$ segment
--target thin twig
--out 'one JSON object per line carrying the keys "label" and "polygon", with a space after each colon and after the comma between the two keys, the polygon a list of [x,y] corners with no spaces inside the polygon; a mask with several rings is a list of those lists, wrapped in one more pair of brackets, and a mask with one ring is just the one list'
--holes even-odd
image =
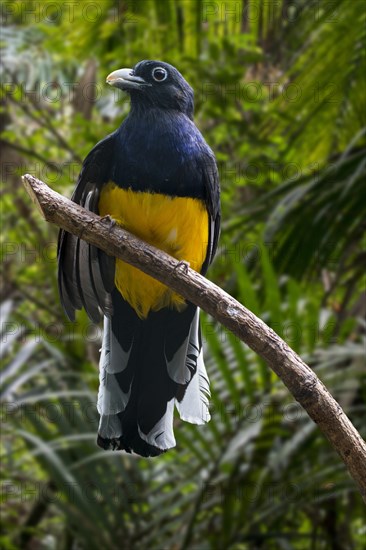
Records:
{"label": "thin twig", "polygon": [[[40,126],[44,126],[54,137],[61,148],[69,152],[74,160],[80,164],[82,164],[82,160],[75,152],[69,144],[58,131],[53,124],[52,117],[46,110],[42,110],[40,105],[38,105],[30,93],[28,99],[34,110],[39,113],[38,116],[33,112],[25,102],[17,101],[9,91],[5,89],[4,92],[5,98],[17,106],[30,118]],[[19,85],[16,78],[12,72],[7,69],[6,72],[10,77],[14,85]]]}
{"label": "thin twig", "polygon": [[8,141],[4,139],[0,139],[0,146],[5,148],[6,147],[10,148],[20,153],[20,154],[32,157],[38,160],[51,169],[55,170],[55,163],[53,163],[41,155],[32,150],[18,144]]}

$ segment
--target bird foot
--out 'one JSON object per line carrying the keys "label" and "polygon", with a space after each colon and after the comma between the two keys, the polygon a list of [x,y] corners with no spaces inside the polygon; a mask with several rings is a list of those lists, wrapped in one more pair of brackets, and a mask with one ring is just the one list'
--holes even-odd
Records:
{"label": "bird foot", "polygon": [[174,270],[178,270],[180,267],[186,273],[188,273],[188,269],[190,268],[190,263],[186,261],[182,260],[183,261],[179,261],[179,263],[175,266]]}
{"label": "bird foot", "polygon": [[108,214],[101,217],[103,218],[100,218],[104,221],[108,221],[110,225],[109,228],[110,231],[116,224],[117,223],[115,219],[114,219]]}

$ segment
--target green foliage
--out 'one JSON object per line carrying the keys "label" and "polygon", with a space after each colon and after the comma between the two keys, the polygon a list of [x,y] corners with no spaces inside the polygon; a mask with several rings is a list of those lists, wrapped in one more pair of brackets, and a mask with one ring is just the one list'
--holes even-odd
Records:
{"label": "green foliage", "polygon": [[363,277],[364,243],[364,235],[362,229],[362,223],[364,214],[366,165],[364,151],[353,151],[348,149],[341,157],[317,174],[306,177],[301,181],[289,182],[280,186],[263,198],[264,202],[275,201],[276,207],[266,222],[265,239],[271,241],[277,238],[276,261],[282,272],[291,273],[299,278],[311,275],[325,267],[335,272],[337,276],[345,275],[353,281]]}
{"label": "green foliage", "polygon": [[261,359],[232,335],[203,315],[206,362],[212,384],[211,423],[200,428],[176,420],[177,448],[156,460],[140,459],[126,454],[101,451],[95,446],[97,374],[101,330],[80,313],[75,324],[67,322],[59,306],[56,284],[56,229],[44,223],[26,197],[18,176],[28,171],[69,196],[83,158],[97,141],[113,130],[130,108],[125,96],[115,94],[103,84],[108,72],[146,58],[163,59],[176,65],[195,89],[196,120],[219,160],[224,223],[219,251],[209,276],[273,328],[312,366],[364,436],[366,382],[364,373],[363,268],[365,110],[365,13],[359,0],[271,2],[261,0],[214,2],[171,0],[105,0],[101,2],[6,2],[4,8],[1,115],[2,175],[6,185],[1,201],[3,223],[7,231],[1,236],[2,281],[1,314],[3,462],[1,546],[8,549],[37,547],[48,548],[226,548],[237,550],[261,548],[316,549],[361,547],[365,531],[361,500],[343,466],[316,428]]}
{"label": "green foliage", "polygon": [[[204,317],[203,332],[208,352],[206,360],[212,382],[212,420],[205,428],[178,422],[178,447],[159,460],[136,459],[125,455],[97,450],[94,443],[97,421],[93,392],[89,389],[96,371],[90,364],[76,372],[69,367],[68,344],[63,345],[63,354],[47,341],[30,337],[23,343],[25,328],[19,323],[17,338],[13,326],[2,338],[11,346],[4,374],[4,441],[8,457],[14,461],[12,468],[25,474],[12,491],[45,494],[65,522],[65,530],[87,548],[118,547],[115,541],[119,534],[129,546],[138,540],[144,547],[173,547],[183,534],[183,548],[206,541],[210,546],[231,547],[240,542],[286,539],[286,529],[297,532],[295,539],[303,536],[309,540],[313,535],[309,524],[304,534],[300,534],[305,518],[311,519],[311,511],[323,501],[325,509],[334,501],[351,499],[361,506],[361,500],[337,459],[312,422],[275,379],[270,380],[259,358],[241,342]],[[363,343],[337,347],[331,357],[322,343],[327,337],[321,318],[331,315],[318,304],[315,317],[313,308],[307,308],[295,280],[287,283],[292,297],[286,316],[287,323],[296,337],[297,349],[315,368],[325,384],[342,403],[360,430],[365,407],[352,406],[349,395],[357,391],[362,372]],[[240,264],[242,294],[237,297],[243,301],[247,289],[253,293],[253,280]],[[254,296],[262,316],[266,317],[267,297]],[[33,483],[29,468],[42,472],[42,482]],[[272,296],[276,280],[273,273],[266,282]],[[12,315],[12,303],[6,302],[3,314]],[[308,329],[316,340],[316,353],[312,352],[314,340],[309,341]],[[345,389],[344,378],[353,382]],[[301,324],[298,318],[298,311],[302,311]],[[277,531],[284,534],[276,536],[270,533]],[[278,313],[275,306],[270,315]]]}

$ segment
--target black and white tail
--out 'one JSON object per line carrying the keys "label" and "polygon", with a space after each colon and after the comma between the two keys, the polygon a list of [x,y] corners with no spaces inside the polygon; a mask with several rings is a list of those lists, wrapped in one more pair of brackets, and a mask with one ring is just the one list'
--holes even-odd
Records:
{"label": "black and white tail", "polygon": [[176,445],[173,429],[174,407],[178,409],[181,419],[194,424],[202,424],[209,421],[209,383],[203,360],[199,321],[199,309],[189,303],[183,312],[165,308],[157,312],[151,312],[146,320],[139,319],[135,312],[122,298],[118,291],[114,290],[112,296],[114,313],[112,318],[104,317],[104,333],[100,364],[100,384],[98,398],[98,410],[100,417],[98,443],[102,448],[132,451],[142,456],[156,456]]}

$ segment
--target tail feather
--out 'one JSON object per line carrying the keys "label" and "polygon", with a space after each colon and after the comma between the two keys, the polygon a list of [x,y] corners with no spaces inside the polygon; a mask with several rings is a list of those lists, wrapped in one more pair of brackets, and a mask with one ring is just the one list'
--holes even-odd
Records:
{"label": "tail feather", "polygon": [[130,306],[123,300],[117,290],[112,295],[114,314],[112,319],[105,318],[103,343],[100,361],[100,385],[98,397],[98,409],[100,416],[98,443],[103,448],[122,449],[145,456],[156,456],[176,445],[173,429],[174,405],[176,405],[182,419],[192,423],[201,424],[208,421],[210,417],[208,410],[209,384],[203,360],[199,323],[199,310],[190,303],[184,312],[166,309],[151,313],[146,320],[141,320]]}
{"label": "tail feather", "polygon": [[197,361],[201,347],[199,323],[199,309],[195,308],[193,319],[191,319],[191,310],[188,311],[189,314],[185,324],[188,325],[188,333],[185,331],[186,336],[182,344],[173,355],[169,361],[164,348],[164,352],[168,373],[171,379],[177,383],[185,386],[189,383],[196,371]]}
{"label": "tail feather", "polygon": [[162,450],[167,450],[174,447],[176,444],[173,429],[174,405],[175,399],[173,398],[166,403],[166,411],[161,418],[147,434],[143,432],[138,423],[138,431],[139,435],[146,443]]}
{"label": "tail feather", "polygon": [[101,416],[106,416],[106,421],[112,416],[124,411],[128,403],[131,392],[131,384],[126,392],[124,386],[119,380],[118,375],[126,369],[131,350],[125,352],[113,334],[111,327],[111,321],[106,316],[104,319],[104,330],[102,351],[100,361],[100,370],[99,377],[100,387],[98,397],[97,409]]}
{"label": "tail feather", "polygon": [[209,421],[211,417],[209,411],[209,396],[210,398],[209,382],[203,359],[202,348],[197,361],[197,371],[191,382],[188,386],[181,402],[176,399],[176,406],[181,419],[190,423],[201,425]]}

